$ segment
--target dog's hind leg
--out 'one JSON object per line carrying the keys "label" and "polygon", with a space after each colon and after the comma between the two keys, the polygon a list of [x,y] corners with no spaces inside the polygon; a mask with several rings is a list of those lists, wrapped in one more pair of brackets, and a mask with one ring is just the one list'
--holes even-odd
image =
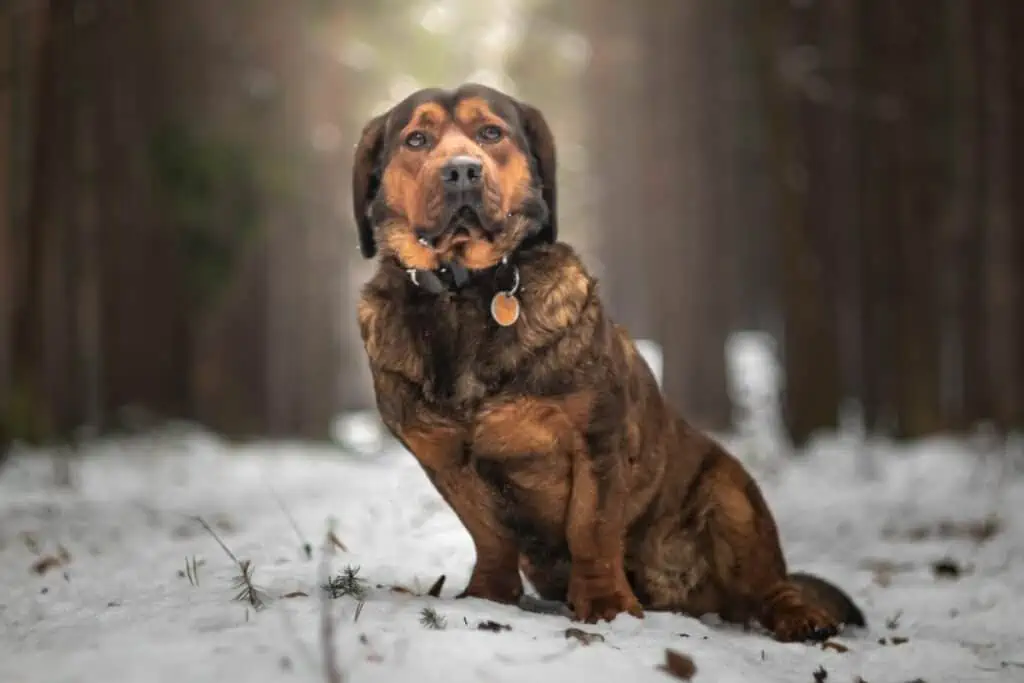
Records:
{"label": "dog's hind leg", "polygon": [[721,592],[723,617],[735,620],[739,617],[754,617],[781,641],[823,640],[838,633],[838,618],[813,600],[788,576],[775,522],[755,482],[733,457],[718,448],[709,457],[716,458],[705,471],[697,495],[703,497],[706,507],[706,537],[710,545],[711,579]]}

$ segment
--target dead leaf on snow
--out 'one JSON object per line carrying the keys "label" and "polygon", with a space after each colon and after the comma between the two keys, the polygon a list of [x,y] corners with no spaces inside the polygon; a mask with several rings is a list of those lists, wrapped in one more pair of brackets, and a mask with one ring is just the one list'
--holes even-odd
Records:
{"label": "dead leaf on snow", "polygon": [[949,579],[954,580],[959,579],[963,574],[970,573],[971,568],[962,566],[955,560],[949,557],[938,560],[932,564],[933,575],[938,579]]}
{"label": "dead leaf on snow", "polygon": [[696,673],[697,669],[693,659],[689,656],[679,652],[669,649],[665,649],[665,663],[659,666],[658,669],[679,680],[691,680]]}
{"label": "dead leaf on snow", "polygon": [[582,645],[587,646],[594,642],[604,642],[605,640],[603,635],[596,633],[589,633],[575,627],[571,627],[565,630],[565,639],[577,639]]}
{"label": "dead leaf on snow", "polygon": [[46,555],[33,562],[31,566],[31,571],[36,574],[41,576],[51,570],[62,567],[65,563],[60,557],[52,555]]}
{"label": "dead leaf on snow", "polygon": [[829,640],[822,643],[821,648],[824,650],[832,650],[839,653],[845,653],[849,652],[849,647],[841,643]]}

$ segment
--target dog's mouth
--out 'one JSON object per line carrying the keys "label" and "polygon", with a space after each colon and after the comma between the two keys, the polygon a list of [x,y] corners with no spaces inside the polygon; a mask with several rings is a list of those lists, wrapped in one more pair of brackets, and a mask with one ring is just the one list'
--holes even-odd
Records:
{"label": "dog's mouth", "polygon": [[469,205],[464,205],[454,210],[449,212],[438,221],[439,229],[430,230],[426,229],[417,229],[417,235],[421,243],[440,251],[446,251],[476,239],[493,240],[495,231],[488,228],[490,224],[480,208]]}
{"label": "dog's mouth", "polygon": [[478,236],[489,238],[490,231],[484,230],[484,222],[479,212],[476,208],[466,205],[455,211],[449,220],[446,232],[449,245],[453,246],[464,243]]}

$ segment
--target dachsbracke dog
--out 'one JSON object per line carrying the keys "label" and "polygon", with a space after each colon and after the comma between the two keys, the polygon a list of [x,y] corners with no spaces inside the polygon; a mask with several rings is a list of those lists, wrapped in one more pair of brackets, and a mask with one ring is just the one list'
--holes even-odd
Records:
{"label": "dachsbracke dog", "polygon": [[516,605],[524,596],[520,570],[544,601],[562,601],[580,621],[610,620],[623,612],[642,617],[643,610],[669,610],[697,616],[713,612],[730,621],[756,620],[782,641],[820,640],[835,634],[842,624],[864,625],[863,615],[843,591],[819,578],[787,571],[775,523],[756,483],[736,459],[673,412],[626,331],[610,320],[602,306],[597,285],[571,247],[557,240],[556,153],[551,131],[539,109],[482,85],[468,84],[454,90],[428,89],[417,92],[365,125],[353,159],[353,205],[362,255],[379,258],[377,271],[362,291],[357,315],[383,422],[414,456],[465,527],[475,544],[476,562],[464,595]]}

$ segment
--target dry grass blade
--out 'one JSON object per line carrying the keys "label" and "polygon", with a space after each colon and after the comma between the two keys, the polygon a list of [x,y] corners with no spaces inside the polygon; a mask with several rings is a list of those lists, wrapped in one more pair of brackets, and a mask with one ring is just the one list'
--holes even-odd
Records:
{"label": "dry grass blade", "polygon": [[348,550],[344,543],[340,540],[333,530],[328,533],[328,538],[332,546],[343,552],[348,552]]}
{"label": "dry grass blade", "polygon": [[[233,587],[239,591],[233,599],[249,603],[257,611],[265,607],[268,599],[267,594],[255,585],[252,579],[254,567],[249,560],[240,560],[223,541],[210,525],[200,516],[193,517],[215,540],[234,563],[238,566],[240,574],[233,581]],[[248,620],[248,611],[246,615]]]}
{"label": "dry grass blade", "polygon": [[191,586],[196,587],[199,587],[198,564],[196,557],[193,555],[191,559],[187,557],[185,559],[185,574]]}
{"label": "dry grass blade", "polygon": [[[334,620],[331,613],[330,594],[326,589],[320,592],[320,631],[323,667],[326,683],[343,683],[344,679],[338,664],[334,638]],[[321,552],[321,561],[319,570],[321,581],[325,586],[330,581],[331,563],[334,551],[334,546],[330,540],[333,535],[333,520],[328,521],[328,530]]]}
{"label": "dry grass blade", "polygon": [[200,516],[195,516],[194,518],[215,540],[234,563],[240,567],[243,566],[241,562],[222,540],[209,524]]}
{"label": "dry grass blade", "polygon": [[299,542],[306,559],[312,559],[312,545],[303,535],[295,519],[274,488],[268,482],[267,487],[278,506],[290,524]]}

